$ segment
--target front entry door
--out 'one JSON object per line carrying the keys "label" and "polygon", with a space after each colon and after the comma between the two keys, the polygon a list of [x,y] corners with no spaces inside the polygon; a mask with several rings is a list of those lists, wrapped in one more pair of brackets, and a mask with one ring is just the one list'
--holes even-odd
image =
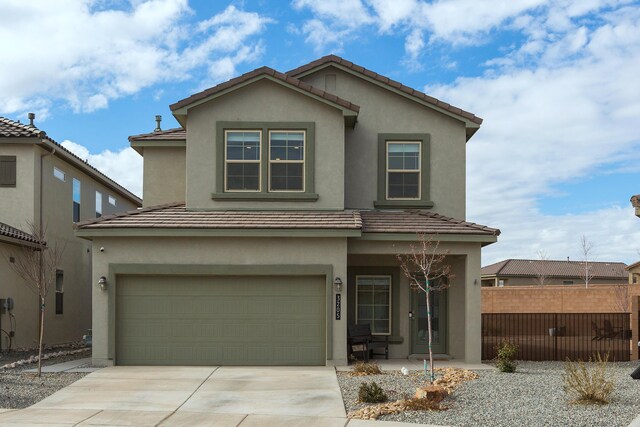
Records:
{"label": "front entry door", "polygon": [[[429,350],[428,343],[428,325],[425,292],[412,290],[411,293],[412,304],[411,335],[412,338],[411,349],[412,354],[428,354]],[[432,350],[434,354],[446,354],[447,332],[447,289],[436,292],[431,292],[430,299],[432,310]]]}

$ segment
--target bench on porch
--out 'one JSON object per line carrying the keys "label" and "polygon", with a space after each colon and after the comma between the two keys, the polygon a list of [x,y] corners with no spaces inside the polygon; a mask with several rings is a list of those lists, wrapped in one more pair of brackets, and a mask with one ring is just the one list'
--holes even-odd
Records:
{"label": "bench on porch", "polygon": [[348,325],[348,346],[349,356],[355,356],[355,353],[360,353],[362,359],[366,362],[376,354],[374,350],[383,348],[385,359],[388,359],[389,351],[389,336],[373,336],[369,324],[357,325]]}

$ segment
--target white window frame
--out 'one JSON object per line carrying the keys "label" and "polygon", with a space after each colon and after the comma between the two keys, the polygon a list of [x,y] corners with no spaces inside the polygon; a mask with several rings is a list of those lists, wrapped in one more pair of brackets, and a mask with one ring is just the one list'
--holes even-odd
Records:
{"label": "white window frame", "polygon": [[[372,335],[385,336],[391,336],[392,334],[393,302],[392,298],[393,292],[393,280],[392,275],[356,275],[355,282],[356,280],[355,301],[355,316],[356,324],[358,324],[358,296],[359,278],[388,278],[389,282],[389,317],[388,321],[389,327],[388,326],[389,333],[377,333],[373,332],[373,326],[371,327],[372,331]],[[372,306],[375,307],[375,304]]]}
{"label": "white window frame", "polygon": [[111,195],[108,195],[108,203],[113,206],[115,207],[117,205],[117,201],[115,197]]}
{"label": "white window frame", "polygon": [[53,169],[53,176],[59,180],[63,182],[66,182],[66,173],[60,169],[54,166]]}
{"label": "white window frame", "polygon": [[[386,141],[385,152],[386,159],[385,160],[386,169],[385,174],[385,188],[386,200],[421,200],[422,190],[422,141]],[[394,144],[418,144],[418,169],[389,169],[389,147]],[[389,197],[389,173],[414,173],[418,172],[418,195],[414,198],[405,198]]]}
{"label": "white window frame", "polygon": [[[285,192],[286,193],[304,193],[306,190],[306,159],[307,139],[306,130],[294,129],[289,129],[277,130],[268,130],[268,139],[269,137],[268,146],[268,192],[279,193]],[[271,160],[271,134],[274,133],[303,133],[303,147],[302,160]],[[271,163],[302,163],[302,190],[273,190],[271,187]]]}
{"label": "white window frame", "polygon": [[97,191],[95,193],[95,211],[96,215],[100,215],[98,217],[103,215],[103,195],[101,192]]}
{"label": "white window frame", "polygon": [[[224,191],[232,193],[260,193],[262,189],[262,147],[263,141],[262,134],[262,130],[258,129],[229,129],[224,131],[223,151],[224,161]],[[258,160],[227,160],[227,142],[228,140],[227,135],[231,132],[257,132],[259,135]],[[227,165],[230,163],[256,163],[259,165],[258,174],[258,190],[245,190],[229,189],[227,179],[228,181]]]}

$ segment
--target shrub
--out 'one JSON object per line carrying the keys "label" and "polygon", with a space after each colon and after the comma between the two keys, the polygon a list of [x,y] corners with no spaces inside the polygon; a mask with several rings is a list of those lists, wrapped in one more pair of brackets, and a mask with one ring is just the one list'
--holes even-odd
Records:
{"label": "shrub", "polygon": [[359,391],[358,396],[359,401],[365,403],[381,403],[387,401],[388,397],[384,391],[376,382],[372,382],[369,384],[365,382],[361,384]]}
{"label": "shrub", "polygon": [[566,393],[573,397],[576,402],[605,404],[609,402],[609,396],[612,392],[614,388],[614,383],[610,378],[610,374],[607,372],[609,356],[608,352],[603,359],[599,353],[594,359],[589,358],[589,366],[580,358],[575,364],[567,359],[565,364],[564,383],[564,389]]}
{"label": "shrub", "polygon": [[352,370],[352,374],[359,376],[374,375],[378,375],[382,374],[382,370],[378,364],[374,362],[363,362],[359,361],[353,366]]}
{"label": "shrub", "polygon": [[518,350],[517,344],[512,343],[508,341],[504,341],[496,346],[496,366],[501,372],[512,373],[516,371],[516,363],[514,360]]}

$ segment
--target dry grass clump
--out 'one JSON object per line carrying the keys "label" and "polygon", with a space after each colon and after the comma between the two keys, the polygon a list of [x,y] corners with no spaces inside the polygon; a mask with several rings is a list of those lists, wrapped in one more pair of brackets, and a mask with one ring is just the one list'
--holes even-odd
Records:
{"label": "dry grass clump", "polygon": [[352,369],[351,376],[362,376],[375,375],[379,375],[383,374],[383,373],[378,363],[374,362],[364,362],[360,361],[356,362]]}
{"label": "dry grass clump", "polygon": [[589,358],[589,366],[584,361],[578,360],[575,364],[568,360],[565,364],[564,383],[564,389],[566,393],[574,398],[574,402],[581,403],[588,403],[605,404],[609,403],[609,397],[614,388],[614,383],[608,371],[608,364],[609,356],[608,352],[603,359],[599,353],[598,353],[595,359]]}

